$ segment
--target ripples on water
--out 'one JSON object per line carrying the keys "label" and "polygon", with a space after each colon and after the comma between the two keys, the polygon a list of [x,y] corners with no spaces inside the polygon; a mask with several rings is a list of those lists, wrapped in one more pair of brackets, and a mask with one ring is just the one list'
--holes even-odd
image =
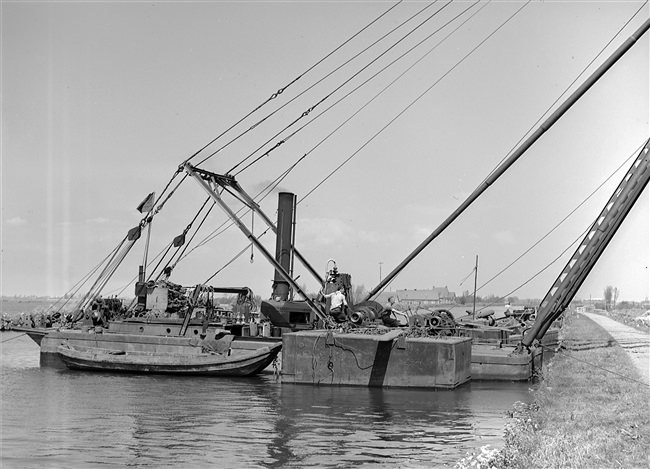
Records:
{"label": "ripples on water", "polygon": [[18,338],[2,344],[1,362],[2,370],[2,467],[205,467],[238,468],[327,467],[451,467],[468,452],[486,444],[500,447],[505,423],[504,413],[516,401],[530,401],[529,383],[468,383],[453,391],[280,385],[270,373],[251,378],[228,378],[149,376],[79,372],[61,368],[39,367],[39,349],[28,337],[11,332],[1,334],[0,339]]}

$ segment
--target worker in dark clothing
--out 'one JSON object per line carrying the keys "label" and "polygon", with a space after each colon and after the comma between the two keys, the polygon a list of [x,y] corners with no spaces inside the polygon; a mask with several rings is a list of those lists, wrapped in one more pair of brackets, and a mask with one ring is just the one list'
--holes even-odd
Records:
{"label": "worker in dark clothing", "polygon": [[390,327],[398,327],[400,324],[398,320],[393,316],[395,312],[393,306],[395,302],[395,297],[391,296],[381,312],[379,316],[385,326]]}

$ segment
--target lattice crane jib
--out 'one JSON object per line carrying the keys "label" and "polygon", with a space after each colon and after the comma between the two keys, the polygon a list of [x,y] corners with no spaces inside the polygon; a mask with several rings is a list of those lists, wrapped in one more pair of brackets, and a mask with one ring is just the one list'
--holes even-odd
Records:
{"label": "lattice crane jib", "polygon": [[586,235],[540,304],[535,323],[524,335],[522,345],[528,347],[536,340],[540,340],[554,321],[559,318],[566,309],[590,272],[641,194],[650,180],[650,138],[645,144],[623,179]]}

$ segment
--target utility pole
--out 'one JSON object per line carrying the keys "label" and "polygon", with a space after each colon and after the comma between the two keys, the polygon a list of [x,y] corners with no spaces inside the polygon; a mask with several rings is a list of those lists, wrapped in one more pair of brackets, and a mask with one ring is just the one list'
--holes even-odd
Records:
{"label": "utility pole", "polygon": [[476,303],[476,296],[477,282],[478,262],[478,255],[476,255],[476,260],[474,272],[474,288],[473,303],[472,318],[475,319]]}
{"label": "utility pole", "polygon": [[379,280],[381,284],[382,278],[382,266],[383,262],[379,262]]}

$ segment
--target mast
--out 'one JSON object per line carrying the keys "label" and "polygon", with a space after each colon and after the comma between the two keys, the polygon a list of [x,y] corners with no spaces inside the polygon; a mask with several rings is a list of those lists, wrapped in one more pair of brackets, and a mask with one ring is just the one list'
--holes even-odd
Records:
{"label": "mast", "polygon": [[406,266],[452,223],[481,195],[502,175],[548,130],[592,87],[637,41],[644,34],[650,29],[650,18],[632,35],[570,96],[560,106],[535,132],[514,151],[512,155],[487,178],[450,216],[409,255],[373,289],[369,292],[363,301],[369,300],[384,289]]}

